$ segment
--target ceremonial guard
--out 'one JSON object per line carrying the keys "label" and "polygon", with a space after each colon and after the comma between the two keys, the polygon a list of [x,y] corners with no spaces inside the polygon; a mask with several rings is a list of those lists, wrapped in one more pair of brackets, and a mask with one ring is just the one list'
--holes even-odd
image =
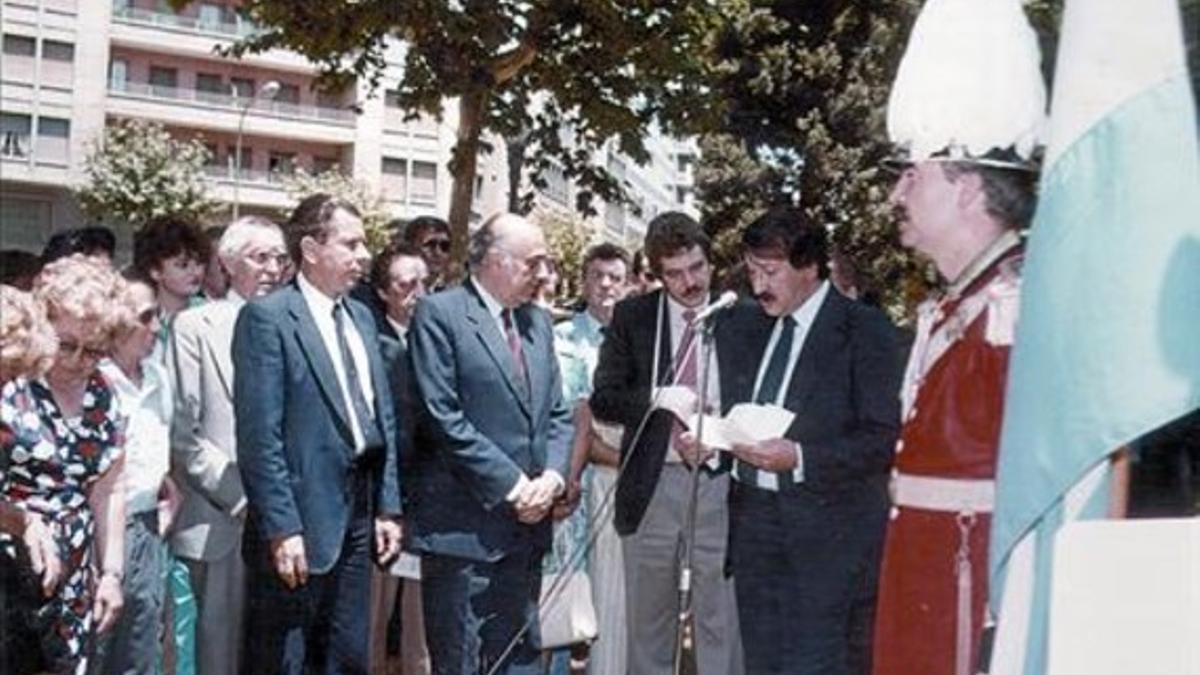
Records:
{"label": "ceremonial guard", "polygon": [[1045,98],[1034,36],[1018,3],[974,3],[961,0],[930,0],[917,21],[889,103],[888,132],[905,155],[891,201],[899,212],[901,243],[931,259],[946,283],[945,290],[919,307],[917,333],[901,389],[902,425],[891,482],[893,503],[885,545],[876,622],[874,669],[877,675],[967,675],[978,671],[986,610],[988,541],[1009,356],[1018,315],[1022,236],[1034,208],[1031,155],[1044,117]]}

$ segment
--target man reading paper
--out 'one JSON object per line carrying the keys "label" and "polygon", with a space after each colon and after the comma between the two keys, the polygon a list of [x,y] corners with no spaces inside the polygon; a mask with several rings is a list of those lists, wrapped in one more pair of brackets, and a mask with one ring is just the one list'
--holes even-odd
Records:
{"label": "man reading paper", "polygon": [[870,629],[880,548],[888,509],[887,480],[899,424],[898,397],[900,366],[895,330],[880,311],[843,297],[829,282],[826,234],[795,209],[775,209],[755,220],[743,234],[744,259],[758,307],[730,318],[739,322],[771,321],[774,327],[749,372],[756,373],[749,387],[723,392],[724,400],[780,405],[796,414],[784,435],[751,444],[734,444],[730,552],[748,673],[867,673]]}

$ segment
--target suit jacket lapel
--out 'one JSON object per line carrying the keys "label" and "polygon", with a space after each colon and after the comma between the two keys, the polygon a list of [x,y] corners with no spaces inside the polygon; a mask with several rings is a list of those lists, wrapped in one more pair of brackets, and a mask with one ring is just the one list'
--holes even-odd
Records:
{"label": "suit jacket lapel", "polygon": [[234,372],[232,358],[232,350],[233,332],[240,306],[235,307],[233,303],[227,300],[219,300],[220,306],[214,307],[212,312],[208,313],[205,318],[211,332],[208,338],[204,342],[211,354],[218,377],[229,399],[233,399],[233,380]]}
{"label": "suit jacket lapel", "polygon": [[669,310],[665,291],[659,290],[653,304],[655,321],[648,327],[647,353],[653,354],[655,338],[659,340],[658,353],[658,371],[651,379],[651,386],[667,386],[672,384],[674,353],[672,346],[672,340]]}
{"label": "suit jacket lapel", "polygon": [[549,385],[547,373],[550,366],[541,355],[549,353],[553,354],[553,348],[546,350],[541,347],[535,337],[533,329],[533,313],[535,309],[530,305],[526,305],[514,312],[519,333],[521,337],[523,354],[525,358],[529,385],[529,401],[531,405],[531,414],[535,415],[540,411],[535,407],[539,402],[543,402],[547,399],[544,394]]}
{"label": "suit jacket lapel", "polygon": [[816,390],[818,382],[817,374],[819,365],[836,346],[840,327],[844,317],[845,308],[835,289],[830,288],[807,333],[789,387],[785,400],[793,410],[802,410],[805,402]]}
{"label": "suit jacket lapel", "polygon": [[353,447],[353,435],[336,371],[310,310],[297,286],[293,287],[294,293],[291,299],[290,312],[295,322],[297,338],[312,370],[313,375],[326,398],[327,404],[332,408],[345,436]]}
{"label": "suit jacket lapel", "polygon": [[530,415],[529,403],[523,392],[523,386],[516,380],[515,365],[505,337],[501,333],[494,319],[488,311],[486,305],[470,283],[466,283],[468,292],[465,296],[465,314],[474,327],[478,337],[500,371],[504,374],[510,390],[525,414]]}

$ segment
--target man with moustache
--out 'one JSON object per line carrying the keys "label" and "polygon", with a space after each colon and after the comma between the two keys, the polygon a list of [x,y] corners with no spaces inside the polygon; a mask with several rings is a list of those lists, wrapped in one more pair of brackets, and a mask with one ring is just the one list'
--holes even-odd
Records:
{"label": "man with moustache", "polygon": [[284,228],[289,252],[299,269],[293,283],[243,306],[234,328],[233,353],[238,466],[250,506],[242,550],[250,575],[245,664],[258,673],[367,673],[368,662],[368,612],[371,554],[384,563],[398,552],[400,540],[400,499],[396,416],[387,374],[378,352],[376,330],[368,309],[346,295],[364,272],[369,259],[361,216],[350,204],[320,192],[301,201]]}
{"label": "man with moustache", "polygon": [[408,497],[413,549],[421,552],[425,623],[434,673],[469,675],[488,673],[539,673],[537,606],[541,584],[541,560],[551,541],[550,510],[564,490],[572,435],[570,410],[564,401],[548,312],[530,303],[536,288],[548,278],[550,259],[541,230],[516,214],[497,214],[487,219],[472,236],[469,247],[470,278],[460,286],[431,295],[418,304],[409,335],[414,378],[423,407],[419,440],[414,446]]}
{"label": "man with moustache", "polygon": [[[692,326],[696,313],[710,301],[709,239],[696,221],[684,213],[670,212],[658,215],[648,226],[644,249],[652,271],[662,282],[663,288],[618,303],[600,352],[590,404],[595,418],[625,427],[620,451],[623,467],[617,483],[614,525],[622,540],[625,576],[629,673],[644,675],[672,673],[677,620],[679,560],[686,538],[687,513],[692,475],[688,464],[698,461],[682,438],[683,427],[665,404],[670,398],[679,412],[695,411],[701,366],[699,338]],[[742,672],[742,658],[732,582],[724,573],[727,534],[729,477],[714,456],[700,469],[694,563],[695,653],[699,675],[728,675]],[[728,365],[729,357],[744,348],[744,336],[726,330],[720,316],[715,323],[716,352],[709,365],[707,400],[713,410],[724,400],[722,392],[736,380],[748,378],[745,371]]]}
{"label": "man with moustache", "polygon": [[172,472],[183,493],[183,502],[171,540],[172,551],[187,566],[197,604],[197,672],[201,675],[235,675],[239,669],[240,642],[245,590],[245,568],[239,552],[247,501],[237,464],[232,355],[233,330],[239,312],[246,302],[270,293],[282,282],[287,254],[282,231],[274,222],[257,216],[245,216],[231,223],[217,242],[215,255],[230,283],[226,297],[184,310],[175,319],[168,360],[176,388],[171,447]]}
{"label": "man with moustache", "polygon": [[895,331],[881,311],[845,298],[830,282],[825,230],[809,222],[799,209],[776,208],[759,217],[745,230],[742,240],[746,272],[759,306],[730,319],[754,325],[767,321],[767,340],[743,345],[738,366],[754,374],[749,387],[723,392],[728,400],[784,407],[796,415],[782,437],[733,447],[734,461],[730,551],[748,673],[865,673],[869,668],[870,632],[878,559],[888,507],[887,481],[898,425],[899,358]]}

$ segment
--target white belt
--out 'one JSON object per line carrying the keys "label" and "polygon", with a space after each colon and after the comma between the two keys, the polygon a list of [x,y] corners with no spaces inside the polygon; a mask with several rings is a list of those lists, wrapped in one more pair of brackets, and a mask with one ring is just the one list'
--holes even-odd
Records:
{"label": "white belt", "polygon": [[995,480],[938,478],[895,473],[892,480],[892,490],[893,500],[896,506],[955,513],[989,513],[993,511],[995,499]]}

